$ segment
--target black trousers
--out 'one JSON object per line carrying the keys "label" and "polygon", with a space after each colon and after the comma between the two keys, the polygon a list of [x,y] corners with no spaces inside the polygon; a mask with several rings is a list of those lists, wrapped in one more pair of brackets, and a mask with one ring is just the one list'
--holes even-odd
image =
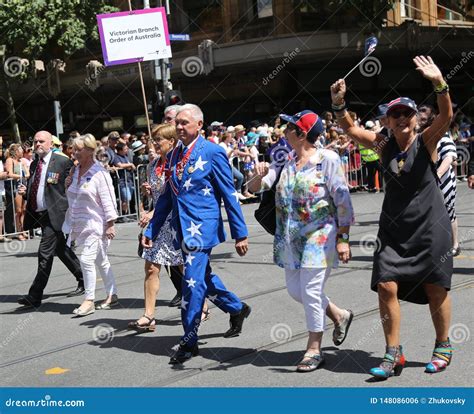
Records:
{"label": "black trousers", "polygon": [[181,271],[179,266],[166,266],[166,268],[170,276],[170,278],[177,292],[181,297],[182,294],[182,283],[183,275]]}
{"label": "black trousers", "polygon": [[65,237],[62,231],[55,231],[51,225],[48,213],[48,211],[38,213],[38,221],[41,227],[42,235],[38,251],[38,267],[36,276],[29,290],[29,295],[33,301],[38,302],[42,301],[43,292],[49,279],[55,254],[64,264],[75,277],[78,283],[83,282],[83,277],[79,261],[74,252],[67,246]]}
{"label": "black trousers", "polygon": [[379,174],[378,173],[379,180],[379,184],[382,189],[382,170],[381,165],[379,160],[375,160],[377,161],[366,162],[367,174],[367,179],[368,189],[371,190],[375,189],[375,175],[378,170]]}

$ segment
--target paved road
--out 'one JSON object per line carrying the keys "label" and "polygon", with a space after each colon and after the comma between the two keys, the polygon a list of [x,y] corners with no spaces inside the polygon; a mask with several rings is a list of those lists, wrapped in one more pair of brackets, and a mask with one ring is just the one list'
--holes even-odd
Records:
{"label": "paved road", "polygon": [[[126,330],[127,322],[143,314],[143,261],[136,256],[137,225],[133,223],[120,225],[117,239],[112,243],[110,256],[118,282],[120,307],[110,311],[99,311],[85,318],[73,319],[71,312],[80,302],[79,298],[66,298],[64,293],[74,288],[74,280],[59,260],[55,262],[43,305],[35,312],[18,311],[16,301],[19,295],[26,293],[34,273],[38,240],[0,246],[1,268],[1,351],[0,374],[1,386],[88,386],[137,387],[240,386],[365,387],[373,385],[367,373],[371,367],[378,365],[384,349],[383,337],[377,311],[377,295],[369,290],[372,254],[370,244],[375,238],[383,194],[357,194],[353,197],[357,221],[351,232],[354,259],[333,272],[327,284],[327,291],[332,300],[340,306],[351,308],[356,316],[346,342],[339,348],[332,345],[331,336],[332,326],[328,325],[323,346],[327,359],[326,367],[313,373],[304,375],[294,373],[294,366],[301,357],[306,341],[303,308],[291,299],[285,290],[283,271],[271,263],[272,240],[253,219],[254,204],[243,206],[250,233],[250,251],[246,257],[240,259],[234,251],[232,240],[213,250],[213,267],[230,289],[234,291],[254,309],[244,328],[243,334],[237,338],[225,339],[221,335],[228,327],[228,316],[211,307],[211,319],[201,327],[200,354],[182,367],[172,368],[168,363],[172,347],[182,332],[178,309],[167,307],[167,302],[173,295],[173,288],[167,276],[163,276],[157,304],[158,327],[155,333],[137,335]],[[461,183],[457,204],[463,253],[455,261],[452,296],[453,302],[453,340],[456,350],[452,364],[445,373],[431,376],[423,373],[423,366],[430,359],[434,338],[428,307],[403,303],[402,342],[409,363],[401,376],[375,385],[403,387],[417,386],[430,387],[472,386],[474,366],[472,355],[473,317],[474,209],[474,193]],[[99,280],[98,299],[104,294]]]}

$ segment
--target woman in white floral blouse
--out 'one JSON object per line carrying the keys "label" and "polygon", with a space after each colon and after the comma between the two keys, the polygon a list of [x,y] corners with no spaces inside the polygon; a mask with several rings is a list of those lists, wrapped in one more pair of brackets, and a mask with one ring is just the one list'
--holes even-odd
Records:
{"label": "woman in white floral blouse", "polygon": [[350,196],[338,154],[328,150],[315,148],[315,142],[324,129],[320,118],[313,112],[306,110],[292,116],[280,115],[281,119],[288,122],[285,132],[285,137],[293,149],[283,167],[275,163],[271,165],[260,163],[255,168],[256,175],[251,183],[251,190],[269,190],[278,179],[275,196],[276,212],[276,230],[274,242],[274,262],[285,270],[287,288],[291,297],[303,304],[309,336],[306,352],[297,366],[297,372],[307,372],[315,370],[324,361],[321,351],[321,343],[324,330],[326,313],[334,323],[333,341],[335,345],[340,345],[344,341],[353,317],[352,311],[338,308],[324,293],[324,286],[332,268],[337,267],[338,259],[346,263],[350,260],[349,229],[354,219]]}

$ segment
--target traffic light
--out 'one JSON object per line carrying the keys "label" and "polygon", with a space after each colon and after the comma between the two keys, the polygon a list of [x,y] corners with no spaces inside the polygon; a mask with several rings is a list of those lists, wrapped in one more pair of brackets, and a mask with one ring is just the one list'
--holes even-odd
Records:
{"label": "traffic light", "polygon": [[181,105],[185,103],[182,99],[180,91],[176,90],[168,90],[165,94],[165,107],[167,107],[171,105]]}

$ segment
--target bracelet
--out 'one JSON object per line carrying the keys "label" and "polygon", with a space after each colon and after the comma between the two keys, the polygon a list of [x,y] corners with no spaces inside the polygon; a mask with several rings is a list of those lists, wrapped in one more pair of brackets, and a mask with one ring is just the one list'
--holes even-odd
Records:
{"label": "bracelet", "polygon": [[336,106],[333,102],[332,105],[331,104],[332,108],[335,112],[341,111],[345,109],[346,109],[346,104],[344,100],[342,103],[343,104],[337,105]]}
{"label": "bracelet", "polygon": [[337,243],[345,243],[349,244],[349,234],[345,233],[340,233],[338,234],[337,235]]}
{"label": "bracelet", "polygon": [[446,94],[448,91],[449,93],[449,87],[447,83],[446,82],[442,82],[434,88],[434,92],[437,94]]}

